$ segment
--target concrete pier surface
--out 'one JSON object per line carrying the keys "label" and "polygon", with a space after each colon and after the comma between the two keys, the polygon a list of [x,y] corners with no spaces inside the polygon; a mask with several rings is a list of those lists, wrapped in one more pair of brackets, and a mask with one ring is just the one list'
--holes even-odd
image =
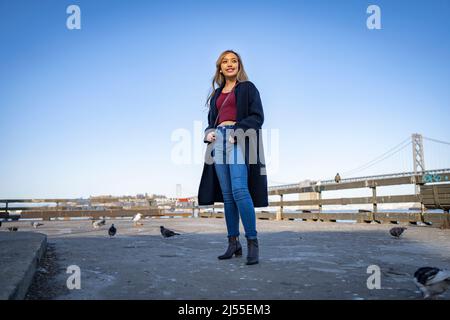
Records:
{"label": "concrete pier surface", "polygon": [[[429,266],[450,269],[450,231],[422,226],[409,226],[401,239],[393,239],[387,231],[396,225],[384,224],[368,224],[257,220],[258,235],[260,246],[260,263],[252,266],[245,265],[247,250],[243,229],[241,224],[241,242],[244,248],[243,257],[218,261],[217,256],[223,253],[227,246],[225,221],[221,219],[203,218],[144,219],[142,226],[134,227],[130,220],[107,220],[106,226],[94,230],[90,221],[43,221],[44,225],[34,230],[28,221],[9,222],[3,224],[2,230],[13,224],[19,227],[18,235],[24,231],[40,232],[47,235],[48,247],[43,263],[28,294],[26,299],[263,299],[343,299],[347,300],[378,299],[423,299],[414,284],[412,276],[418,267]],[[65,272],[71,264],[80,267],[80,289],[67,289],[66,282],[71,275]],[[368,289],[367,280],[374,272],[368,273],[368,268],[371,264],[380,267],[380,289]],[[160,224],[182,234],[171,238],[162,238],[159,229]],[[118,233],[113,239],[108,236],[107,231],[112,222],[117,227]],[[440,299],[450,299],[450,292],[446,292]]]}
{"label": "concrete pier surface", "polygon": [[46,247],[46,235],[34,232],[0,232],[0,300],[24,299],[31,284],[40,260],[44,255]]}

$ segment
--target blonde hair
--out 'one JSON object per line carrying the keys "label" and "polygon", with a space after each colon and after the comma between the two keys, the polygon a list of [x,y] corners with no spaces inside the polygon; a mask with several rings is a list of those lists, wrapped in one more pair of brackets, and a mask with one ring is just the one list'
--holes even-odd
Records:
{"label": "blonde hair", "polygon": [[228,53],[232,53],[236,55],[238,59],[238,66],[237,81],[241,82],[243,81],[247,81],[248,77],[245,71],[243,63],[241,58],[239,54],[233,50],[226,50],[221,53],[219,57],[216,61],[216,71],[214,76],[212,80],[212,90],[209,95],[206,101],[206,106],[208,107],[213,96],[214,96],[216,89],[215,85],[217,84],[219,88],[224,85],[226,81],[224,75],[220,72],[222,60],[224,56]]}

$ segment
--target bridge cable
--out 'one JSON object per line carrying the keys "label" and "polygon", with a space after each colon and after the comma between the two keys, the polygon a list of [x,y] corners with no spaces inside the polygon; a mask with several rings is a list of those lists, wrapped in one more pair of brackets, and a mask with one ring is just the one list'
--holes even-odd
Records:
{"label": "bridge cable", "polygon": [[[343,175],[347,175],[351,173],[353,173],[364,170],[395,154],[406,147],[407,146],[411,143],[410,138],[411,137],[409,137],[404,140],[395,146],[379,156],[368,162],[367,163],[360,166],[351,170],[344,172]],[[406,141],[407,143],[408,144],[404,145],[403,145]],[[396,151],[397,148],[401,148],[397,150]]]}
{"label": "bridge cable", "polygon": [[424,139],[436,142],[438,143],[450,145],[450,142],[447,142],[431,138],[425,137],[423,136]]}
{"label": "bridge cable", "polygon": [[412,142],[409,142],[400,149],[390,155],[387,156],[374,163],[370,165],[365,167],[366,168],[361,169],[361,171],[369,168],[390,157],[394,155],[407,147],[409,147],[411,143]]}

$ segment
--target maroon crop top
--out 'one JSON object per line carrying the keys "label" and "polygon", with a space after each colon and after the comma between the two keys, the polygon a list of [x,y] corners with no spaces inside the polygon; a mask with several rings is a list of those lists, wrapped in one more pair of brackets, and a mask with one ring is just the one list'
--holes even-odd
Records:
{"label": "maroon crop top", "polygon": [[[222,122],[227,120],[232,121],[236,121],[236,115],[237,111],[236,104],[236,98],[234,93],[234,89],[232,91],[228,93],[224,93],[222,92],[219,96],[216,101],[216,105],[219,113],[218,124]],[[222,107],[222,105],[225,99],[230,93],[231,95],[228,99]]]}

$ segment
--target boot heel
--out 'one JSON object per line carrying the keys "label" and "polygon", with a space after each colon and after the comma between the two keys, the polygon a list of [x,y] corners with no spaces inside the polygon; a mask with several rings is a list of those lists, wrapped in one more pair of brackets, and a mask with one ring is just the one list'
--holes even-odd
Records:
{"label": "boot heel", "polygon": [[242,248],[236,236],[229,236],[228,239],[228,247],[226,251],[223,255],[216,257],[221,260],[225,259],[229,259],[233,257],[233,255],[240,256],[242,256]]}

